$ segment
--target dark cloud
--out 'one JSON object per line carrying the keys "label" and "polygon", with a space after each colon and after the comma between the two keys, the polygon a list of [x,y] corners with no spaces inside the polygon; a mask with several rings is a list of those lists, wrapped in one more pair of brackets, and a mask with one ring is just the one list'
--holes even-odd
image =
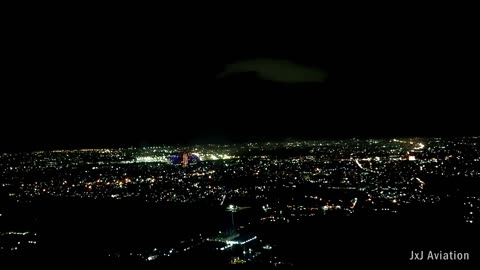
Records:
{"label": "dark cloud", "polygon": [[258,78],[270,81],[286,83],[320,83],[325,81],[327,74],[324,70],[299,64],[286,60],[280,60],[263,58],[261,59],[253,59],[240,61],[227,65],[222,73],[217,77],[221,78],[239,73],[247,73],[251,72],[255,73]]}

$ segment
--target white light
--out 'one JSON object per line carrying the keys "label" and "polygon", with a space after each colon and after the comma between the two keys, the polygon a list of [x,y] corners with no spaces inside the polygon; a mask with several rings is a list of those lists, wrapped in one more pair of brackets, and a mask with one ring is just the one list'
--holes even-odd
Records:
{"label": "white light", "polygon": [[159,255],[155,255],[147,257],[147,260],[150,261],[151,261],[157,258],[158,256]]}

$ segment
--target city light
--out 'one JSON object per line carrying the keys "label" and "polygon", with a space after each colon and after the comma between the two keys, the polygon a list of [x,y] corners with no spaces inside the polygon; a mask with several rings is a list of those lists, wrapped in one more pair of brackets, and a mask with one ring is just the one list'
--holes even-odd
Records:
{"label": "city light", "polygon": [[[215,213],[216,217],[196,218],[198,222],[210,221],[215,223],[203,231],[204,235],[191,236],[164,246],[131,248],[126,252],[108,250],[111,260],[133,257],[153,265],[160,262],[203,250],[211,250],[231,257],[245,255],[245,262],[276,252],[276,244],[269,245],[256,229],[293,225],[345,217],[345,222],[366,217],[376,216],[380,219],[386,216],[398,217],[407,216],[411,208],[441,209],[455,198],[463,203],[450,205],[461,214],[461,224],[480,224],[480,198],[472,187],[480,176],[480,154],[478,137],[457,138],[365,139],[275,142],[224,145],[168,146],[141,148],[68,150],[64,151],[42,151],[30,153],[6,153],[1,156],[0,169],[4,182],[0,183],[7,205],[21,205],[25,207],[44,201],[102,203],[119,206],[122,214],[129,210],[124,204],[139,203],[146,206],[148,215],[156,215],[161,207],[172,207],[179,215],[194,216],[197,209],[206,208]],[[32,227],[21,227],[0,231],[0,246],[9,252],[19,254],[27,250],[39,247],[48,239],[37,236],[38,228]],[[1,218],[7,225],[15,215],[2,208]],[[95,206],[82,213],[86,216],[96,212]],[[467,195],[458,196],[464,189],[469,189]],[[85,231],[94,235],[95,230],[87,227]],[[442,185],[460,187],[457,189],[443,188]],[[171,223],[175,219],[170,217],[162,222]],[[185,208],[196,210],[183,212]],[[127,228],[120,233],[129,233]]]}

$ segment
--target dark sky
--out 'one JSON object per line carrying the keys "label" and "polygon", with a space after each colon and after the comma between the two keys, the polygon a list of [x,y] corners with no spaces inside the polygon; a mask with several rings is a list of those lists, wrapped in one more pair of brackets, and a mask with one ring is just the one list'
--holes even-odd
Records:
{"label": "dark sky", "polygon": [[475,93],[478,89],[478,48],[473,33],[461,28],[447,28],[442,25],[382,25],[378,27],[349,25],[286,29],[282,27],[239,27],[226,32],[206,27],[179,29],[153,26],[129,27],[113,23],[68,25],[27,23],[12,30],[4,50],[5,79],[3,83],[2,134],[0,149],[6,151],[59,148],[143,145],[167,143],[226,142],[254,139],[282,139],[292,137],[322,138],[326,137],[379,136],[435,136],[475,134],[477,118]]}

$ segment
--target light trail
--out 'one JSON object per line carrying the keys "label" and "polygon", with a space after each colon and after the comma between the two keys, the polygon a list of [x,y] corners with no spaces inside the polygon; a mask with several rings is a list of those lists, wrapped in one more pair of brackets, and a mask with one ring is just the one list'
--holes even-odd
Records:
{"label": "light trail", "polygon": [[226,195],[223,195],[222,200],[220,204],[221,205],[223,205],[224,201],[225,201]]}

